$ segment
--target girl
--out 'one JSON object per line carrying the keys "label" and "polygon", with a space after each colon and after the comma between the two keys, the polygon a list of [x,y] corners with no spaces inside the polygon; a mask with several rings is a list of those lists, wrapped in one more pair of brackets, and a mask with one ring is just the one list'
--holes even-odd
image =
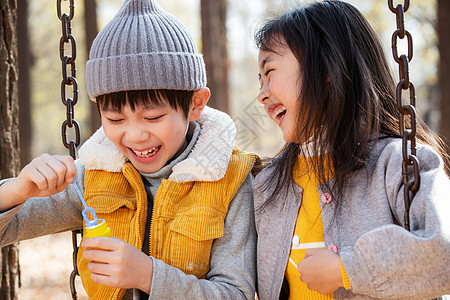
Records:
{"label": "girl", "polygon": [[410,231],[403,229],[404,202],[402,174],[402,140],[399,133],[399,113],[396,108],[394,82],[380,44],[373,30],[360,12],[351,5],[338,1],[323,1],[289,11],[279,18],[266,23],[256,34],[261,88],[258,99],[271,119],[278,124],[287,143],[281,152],[255,179],[255,204],[258,239],[257,248],[257,261],[258,295],[261,300],[282,298],[297,299],[361,299],[384,298],[421,299],[439,296],[450,292],[450,278],[447,271],[450,261],[450,211],[449,206],[450,182],[444,170],[443,158],[448,159],[442,149],[440,140],[420,121],[417,130],[417,154],[420,164],[420,187],[410,207]]}

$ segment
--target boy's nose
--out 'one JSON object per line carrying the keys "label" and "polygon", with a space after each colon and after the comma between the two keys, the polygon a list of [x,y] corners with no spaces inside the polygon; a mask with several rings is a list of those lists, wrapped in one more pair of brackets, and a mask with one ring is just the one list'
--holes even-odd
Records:
{"label": "boy's nose", "polygon": [[128,128],[127,133],[126,135],[128,140],[132,142],[140,142],[148,140],[150,137],[150,133],[139,126],[130,126],[130,128]]}

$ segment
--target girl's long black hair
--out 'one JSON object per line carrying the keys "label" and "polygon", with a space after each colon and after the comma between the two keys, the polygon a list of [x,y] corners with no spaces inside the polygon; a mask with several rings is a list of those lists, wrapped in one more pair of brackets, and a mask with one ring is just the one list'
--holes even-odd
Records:
{"label": "girl's long black hair", "polygon": [[[400,137],[399,118],[395,97],[395,84],[380,42],[375,32],[361,13],[352,5],[339,1],[322,1],[288,11],[280,17],[267,22],[255,35],[256,44],[260,50],[273,51],[277,46],[286,45],[296,57],[300,66],[299,83],[301,87],[297,118],[297,135],[314,132],[315,141],[319,141],[308,155],[314,157],[312,166],[316,174],[322,182],[326,181],[326,170],[334,169],[335,184],[333,190],[339,200],[343,185],[352,173],[366,165],[372,143],[376,140],[380,133],[395,137]],[[278,179],[269,199],[274,199],[274,195],[293,185],[293,169],[299,153],[299,145],[295,143],[287,143],[278,155],[271,161],[273,174],[277,174]],[[417,142],[431,145],[443,158],[447,157],[444,150],[442,141],[418,117],[417,134]],[[328,161],[320,154],[320,148],[328,150],[329,156]]]}

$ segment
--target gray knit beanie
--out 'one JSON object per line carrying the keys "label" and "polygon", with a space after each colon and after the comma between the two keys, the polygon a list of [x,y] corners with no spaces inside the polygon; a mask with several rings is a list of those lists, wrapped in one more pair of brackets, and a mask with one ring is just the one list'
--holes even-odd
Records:
{"label": "gray knit beanie", "polygon": [[192,37],[180,21],[165,11],[154,0],[126,0],[115,17],[101,30],[93,42],[86,67],[86,78],[89,97],[93,99],[99,95],[128,90],[164,89],[185,90],[195,90],[206,87],[206,75],[205,66],[202,55],[198,53],[197,47]]}

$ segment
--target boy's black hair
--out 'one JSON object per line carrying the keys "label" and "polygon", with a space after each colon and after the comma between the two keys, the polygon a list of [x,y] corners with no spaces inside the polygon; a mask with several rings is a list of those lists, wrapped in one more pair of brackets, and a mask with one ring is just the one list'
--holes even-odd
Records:
{"label": "boy's black hair", "polygon": [[[268,21],[254,36],[259,50],[272,51],[278,46],[287,46],[296,57],[300,65],[299,84],[301,90],[298,97],[297,128],[298,136],[314,132],[315,139],[320,141],[308,156],[313,156],[313,167],[320,180],[324,183],[326,176],[325,170],[334,169],[335,185],[338,199],[344,183],[354,171],[366,165],[372,144],[381,133],[400,138],[399,113],[396,107],[395,94],[396,87],[380,42],[375,32],[361,13],[352,5],[339,1],[323,1],[289,11],[277,19]],[[280,175],[272,196],[293,185],[293,169],[299,153],[299,145],[295,143],[287,143],[274,161],[273,173]],[[418,117],[417,140],[422,143],[431,145],[445,158],[440,139]],[[330,154],[328,161],[320,153],[320,149],[327,149]]]}
{"label": "boy's black hair", "polygon": [[174,90],[166,90],[162,89],[160,90],[135,90],[115,92],[113,93],[101,95],[96,98],[97,107],[99,111],[111,108],[118,109],[120,112],[124,106],[128,104],[134,112],[137,105],[149,106],[152,104],[161,104],[165,102],[168,102],[170,106],[176,110],[182,110],[186,118],[188,117],[191,106],[193,94],[194,91]]}

